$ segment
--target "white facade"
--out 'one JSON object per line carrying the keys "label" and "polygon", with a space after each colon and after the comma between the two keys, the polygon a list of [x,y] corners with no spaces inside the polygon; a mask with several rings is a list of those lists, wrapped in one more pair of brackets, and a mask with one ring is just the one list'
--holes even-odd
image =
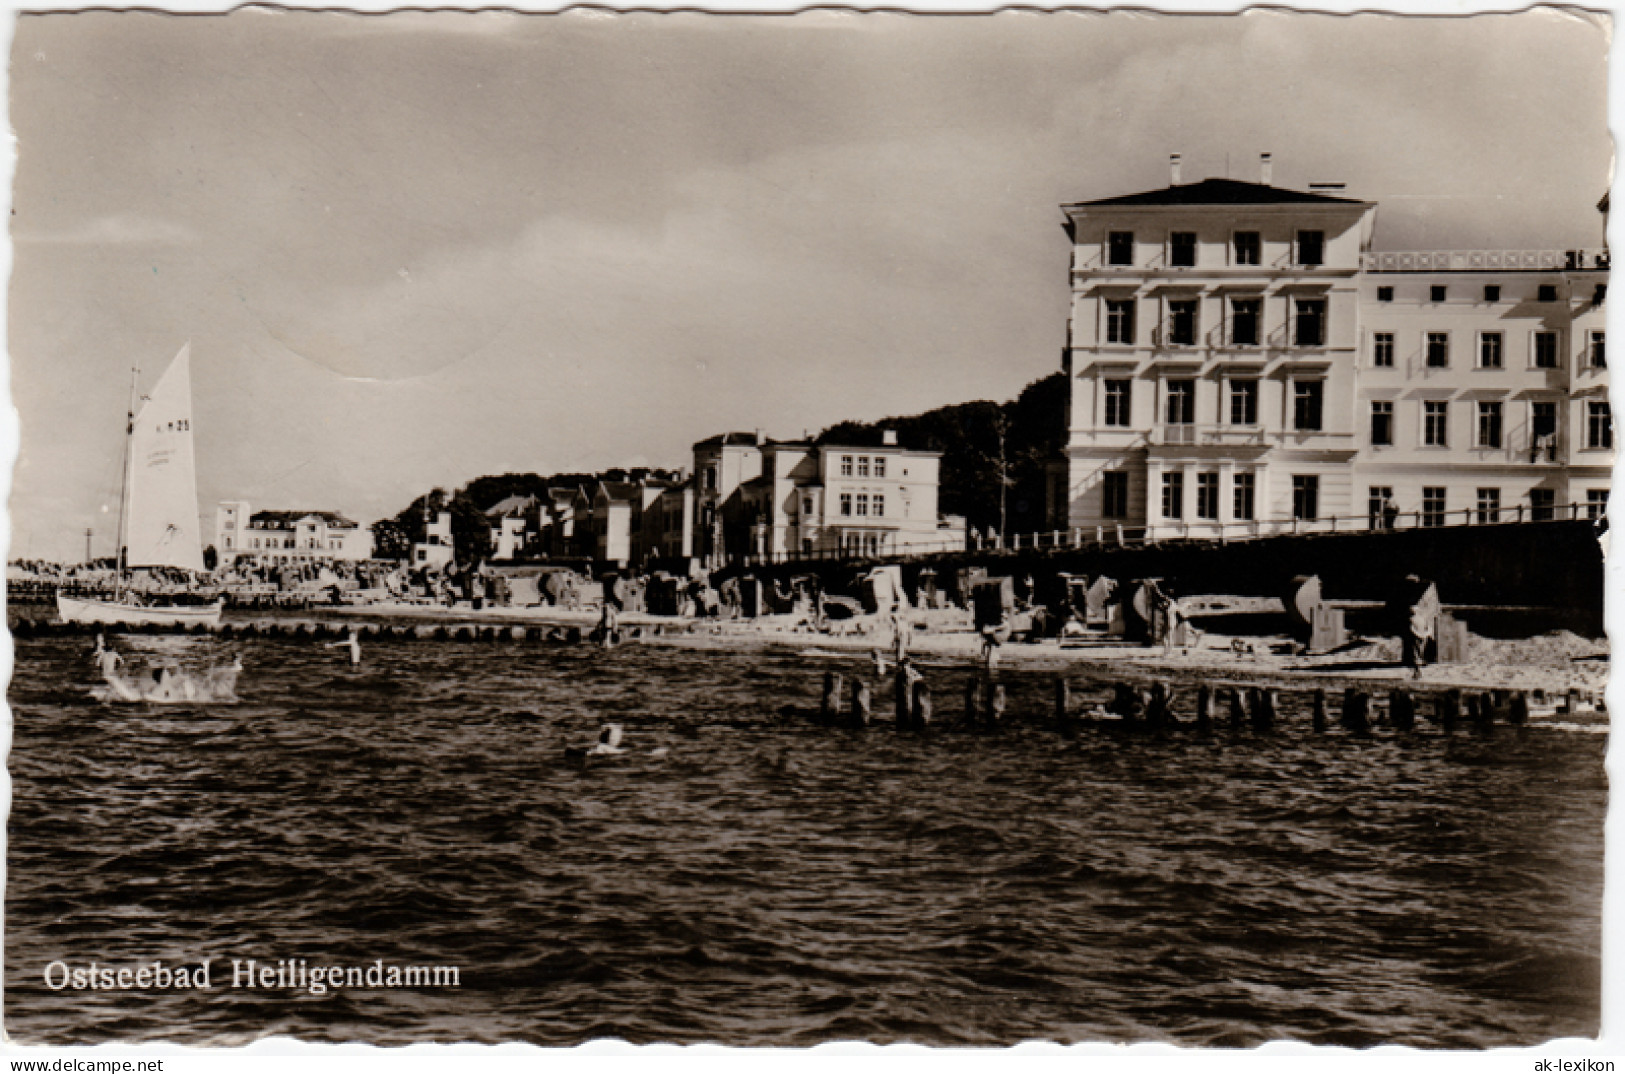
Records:
{"label": "white facade", "polygon": [[413,568],[429,568],[440,570],[453,563],[455,554],[450,512],[441,510],[435,520],[426,524],[425,540],[413,544],[411,564]]}
{"label": "white facade", "polygon": [[[718,455],[716,463],[734,462],[726,474],[754,474],[734,487],[738,498],[723,500],[719,509],[725,516],[722,526],[728,553],[775,561],[800,556],[880,556],[963,549],[966,541],[963,525],[947,525],[937,516],[940,453],[902,449],[889,432],[882,447],[864,447],[769,441],[761,446],[730,444]],[[696,474],[703,484],[712,455],[696,446]]]}
{"label": "white facade", "polygon": [[368,529],[334,512],[264,511],[252,512],[247,501],[223,501],[217,506],[216,547],[219,564],[226,565],[245,559],[261,562],[287,562],[317,560],[364,560],[371,557],[373,549],[372,535]]}
{"label": "white facade", "polygon": [[[1369,251],[1376,205],[1326,193],[1292,191],[1228,180],[1210,181],[1064,207],[1073,244],[1071,323],[1064,367],[1071,382],[1065,472],[1052,491],[1055,523],[1085,529],[1142,531],[1149,537],[1216,537],[1352,527],[1397,513],[1411,524],[1505,520],[1602,509],[1613,450],[1601,332],[1606,259],[1593,254],[1388,254]],[[1535,446],[1536,424],[1556,430]],[[1479,519],[1480,504],[1500,506]]]}

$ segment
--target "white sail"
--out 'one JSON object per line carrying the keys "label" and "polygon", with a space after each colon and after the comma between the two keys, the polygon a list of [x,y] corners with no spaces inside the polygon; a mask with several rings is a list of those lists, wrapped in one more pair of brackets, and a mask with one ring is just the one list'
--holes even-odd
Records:
{"label": "white sail", "polygon": [[126,496],[126,542],[128,567],[172,566],[201,572],[204,568],[197,502],[189,370],[189,344],[183,347],[136,414],[130,434],[129,478]]}

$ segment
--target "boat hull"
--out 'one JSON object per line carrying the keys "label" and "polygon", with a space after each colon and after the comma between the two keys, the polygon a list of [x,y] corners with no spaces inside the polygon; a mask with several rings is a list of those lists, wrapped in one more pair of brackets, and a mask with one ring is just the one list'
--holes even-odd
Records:
{"label": "boat hull", "polygon": [[103,600],[71,598],[57,594],[58,614],[65,623],[120,625],[187,625],[198,624],[213,626],[219,623],[224,602],[218,600],[208,605],[160,607],[144,607]]}

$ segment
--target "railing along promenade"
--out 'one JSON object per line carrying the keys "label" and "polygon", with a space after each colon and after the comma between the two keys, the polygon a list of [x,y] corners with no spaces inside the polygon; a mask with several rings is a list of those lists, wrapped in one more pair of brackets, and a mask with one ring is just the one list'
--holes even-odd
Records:
{"label": "railing along promenade", "polygon": [[1318,517],[1311,519],[1258,520],[1226,523],[1204,520],[1165,521],[1153,526],[1098,525],[1009,535],[973,536],[965,541],[912,543],[906,551],[887,550],[871,552],[846,549],[821,549],[744,557],[745,565],[852,560],[878,562],[908,560],[932,555],[1111,548],[1141,548],[1174,541],[1201,541],[1222,544],[1288,536],[1379,534],[1403,531],[1584,520],[1597,521],[1597,504],[1574,502],[1546,507],[1519,505],[1498,508],[1407,511],[1376,517],[1369,514]]}
{"label": "railing along promenade", "polygon": [[1610,266],[1609,251],[1593,249],[1544,250],[1491,250],[1385,251],[1366,252],[1361,255],[1361,267],[1368,272],[1440,271],[1494,271],[1607,270]]}

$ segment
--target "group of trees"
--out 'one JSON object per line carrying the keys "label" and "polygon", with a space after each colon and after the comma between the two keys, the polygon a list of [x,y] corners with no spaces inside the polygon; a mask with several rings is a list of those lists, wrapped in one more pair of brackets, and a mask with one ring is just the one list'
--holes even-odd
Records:
{"label": "group of trees", "polygon": [[[1045,502],[1048,464],[1058,458],[1065,443],[1066,375],[1056,373],[1028,384],[1015,399],[1002,403],[982,400],[946,406],[915,415],[889,417],[877,422],[842,422],[822,430],[815,442],[879,447],[885,430],[894,430],[902,447],[941,452],[939,511],[964,516],[973,528],[1007,534],[1046,529]],[[455,555],[460,564],[490,557],[492,546],[487,510],[511,496],[547,497],[549,488],[581,488],[590,493],[598,480],[635,481],[648,476],[673,477],[671,471],[618,469],[599,474],[568,473],[544,476],[529,472],[482,476],[453,492],[437,488],[418,498],[392,518],[373,523],[375,557],[407,559],[413,544],[424,540],[426,523],[444,509],[450,512]]]}

